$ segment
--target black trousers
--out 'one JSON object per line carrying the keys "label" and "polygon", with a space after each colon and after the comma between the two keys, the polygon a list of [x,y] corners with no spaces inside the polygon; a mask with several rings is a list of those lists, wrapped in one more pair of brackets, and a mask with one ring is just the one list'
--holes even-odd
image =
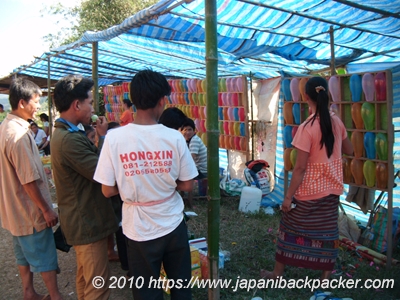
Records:
{"label": "black trousers", "polygon": [[[163,290],[156,287],[156,281],[160,275],[161,264],[162,262],[169,281],[171,278],[176,284],[178,279],[180,279],[184,287],[180,288],[171,288],[171,300],[192,300],[191,288],[184,288],[190,282],[191,274],[191,265],[190,248],[188,243],[187,228],[184,219],[179,226],[173,231],[165,236],[153,240],[141,242],[134,241],[127,238],[127,248],[130,274],[134,276],[133,281],[132,289],[134,300],[163,300]],[[135,282],[142,284],[141,288],[135,287]]]}
{"label": "black trousers", "polygon": [[130,269],[129,268],[127,254],[126,238],[124,234],[123,235],[122,227],[119,227],[119,228],[115,234],[116,238],[117,249],[119,258],[120,259],[121,269],[126,271]]}
{"label": "black trousers", "polygon": [[47,145],[47,146],[43,148],[45,155],[50,155],[50,144]]}

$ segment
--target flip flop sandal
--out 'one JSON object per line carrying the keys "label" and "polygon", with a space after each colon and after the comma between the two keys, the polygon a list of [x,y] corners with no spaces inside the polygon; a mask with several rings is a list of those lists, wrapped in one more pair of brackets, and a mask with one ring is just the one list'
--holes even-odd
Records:
{"label": "flip flop sandal", "polygon": [[323,300],[328,299],[328,297],[333,293],[329,292],[316,291],[313,296],[310,297],[310,300]]}
{"label": "flip flop sandal", "polygon": [[339,298],[337,297],[329,296],[324,299],[329,300],[354,300],[351,298]]}

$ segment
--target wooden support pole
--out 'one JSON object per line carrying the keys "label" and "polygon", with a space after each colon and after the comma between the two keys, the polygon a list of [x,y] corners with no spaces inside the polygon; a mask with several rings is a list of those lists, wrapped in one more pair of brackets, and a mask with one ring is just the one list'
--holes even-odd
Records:
{"label": "wooden support pole", "polygon": [[331,76],[336,75],[335,63],[335,59],[334,42],[334,33],[333,26],[330,26],[330,40],[331,58]]}
{"label": "wooden support pole", "polygon": [[48,74],[47,81],[48,93],[47,97],[48,103],[48,107],[49,125],[49,131],[50,139],[52,136],[52,131],[53,125],[52,118],[53,120],[52,113],[52,104],[51,85],[51,60],[49,56],[48,58]]}
{"label": "wooden support pole", "polygon": [[94,82],[93,92],[93,96],[95,113],[98,114],[99,112],[99,93],[98,74],[98,42],[93,42],[92,45],[92,78]]}
{"label": "wooden support pole", "polygon": [[[208,251],[209,273],[210,279],[215,282],[219,277],[219,270],[218,266],[219,260],[219,237],[220,215],[220,201],[219,178],[219,138],[218,115],[218,58],[217,35],[217,17],[216,0],[205,0],[205,24],[206,38],[205,42],[206,50],[206,82],[207,104],[207,144],[208,160],[207,164],[208,168],[208,217]],[[209,287],[208,292],[208,300],[216,300],[220,299],[220,286]]]}

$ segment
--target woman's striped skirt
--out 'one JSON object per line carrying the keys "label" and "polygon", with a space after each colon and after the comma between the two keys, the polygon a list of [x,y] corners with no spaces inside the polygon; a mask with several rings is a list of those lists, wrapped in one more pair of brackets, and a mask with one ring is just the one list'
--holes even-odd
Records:
{"label": "woman's striped skirt", "polygon": [[283,264],[317,270],[333,270],[338,253],[338,240],[339,236],[338,229],[338,215],[339,195],[330,195],[316,200],[301,201],[294,199],[296,207],[289,212],[283,214],[280,224],[276,254],[276,261]]}

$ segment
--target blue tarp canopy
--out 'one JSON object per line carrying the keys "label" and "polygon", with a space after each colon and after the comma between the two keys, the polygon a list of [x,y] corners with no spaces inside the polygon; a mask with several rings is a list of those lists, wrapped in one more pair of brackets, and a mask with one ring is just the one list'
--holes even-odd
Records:
{"label": "blue tarp canopy", "polygon": [[[217,6],[218,72],[220,77],[252,74],[255,78],[267,78],[285,75],[299,75],[328,69],[331,61],[330,29],[333,30],[334,40],[335,66],[382,62],[389,63],[400,63],[400,0],[311,0],[307,1],[289,0],[216,0]],[[129,81],[137,70],[148,68],[161,72],[169,77],[192,78],[205,78],[205,1],[201,0],[190,1],[162,0],[156,4],[128,18],[122,23],[100,32],[86,32],[79,41],[45,53],[30,65],[17,68],[14,73],[36,77],[47,78],[49,57],[51,62],[50,78],[56,80],[68,74],[78,73],[88,77],[92,77],[92,42],[98,42],[99,56],[99,86],[119,81]]]}
{"label": "blue tarp canopy", "polygon": [[[395,127],[394,161],[395,169],[399,169],[398,152],[399,148],[400,88],[400,7],[400,0],[242,0],[216,0],[217,7],[218,77],[224,77],[242,75],[251,75],[260,79],[283,76],[300,76],[329,70],[332,59],[331,48],[333,48],[335,59],[335,66],[345,66],[352,72],[363,72],[387,69],[393,69],[393,120]],[[50,61],[50,77],[54,81],[73,72],[92,78],[92,42],[98,42],[98,71],[99,85],[105,85],[120,81],[129,81],[138,70],[149,68],[162,73],[167,77],[188,78],[204,78],[206,73],[205,28],[205,0],[162,0],[156,4],[128,18],[122,23],[100,32],[86,32],[79,41],[45,53],[28,66],[21,66],[12,74],[25,75],[35,78],[48,78],[48,61]],[[281,128],[278,132],[277,157],[276,170],[283,167],[282,134]],[[283,199],[283,184],[278,180],[271,198]],[[393,198],[396,205],[400,202],[400,192],[396,190]]]}

